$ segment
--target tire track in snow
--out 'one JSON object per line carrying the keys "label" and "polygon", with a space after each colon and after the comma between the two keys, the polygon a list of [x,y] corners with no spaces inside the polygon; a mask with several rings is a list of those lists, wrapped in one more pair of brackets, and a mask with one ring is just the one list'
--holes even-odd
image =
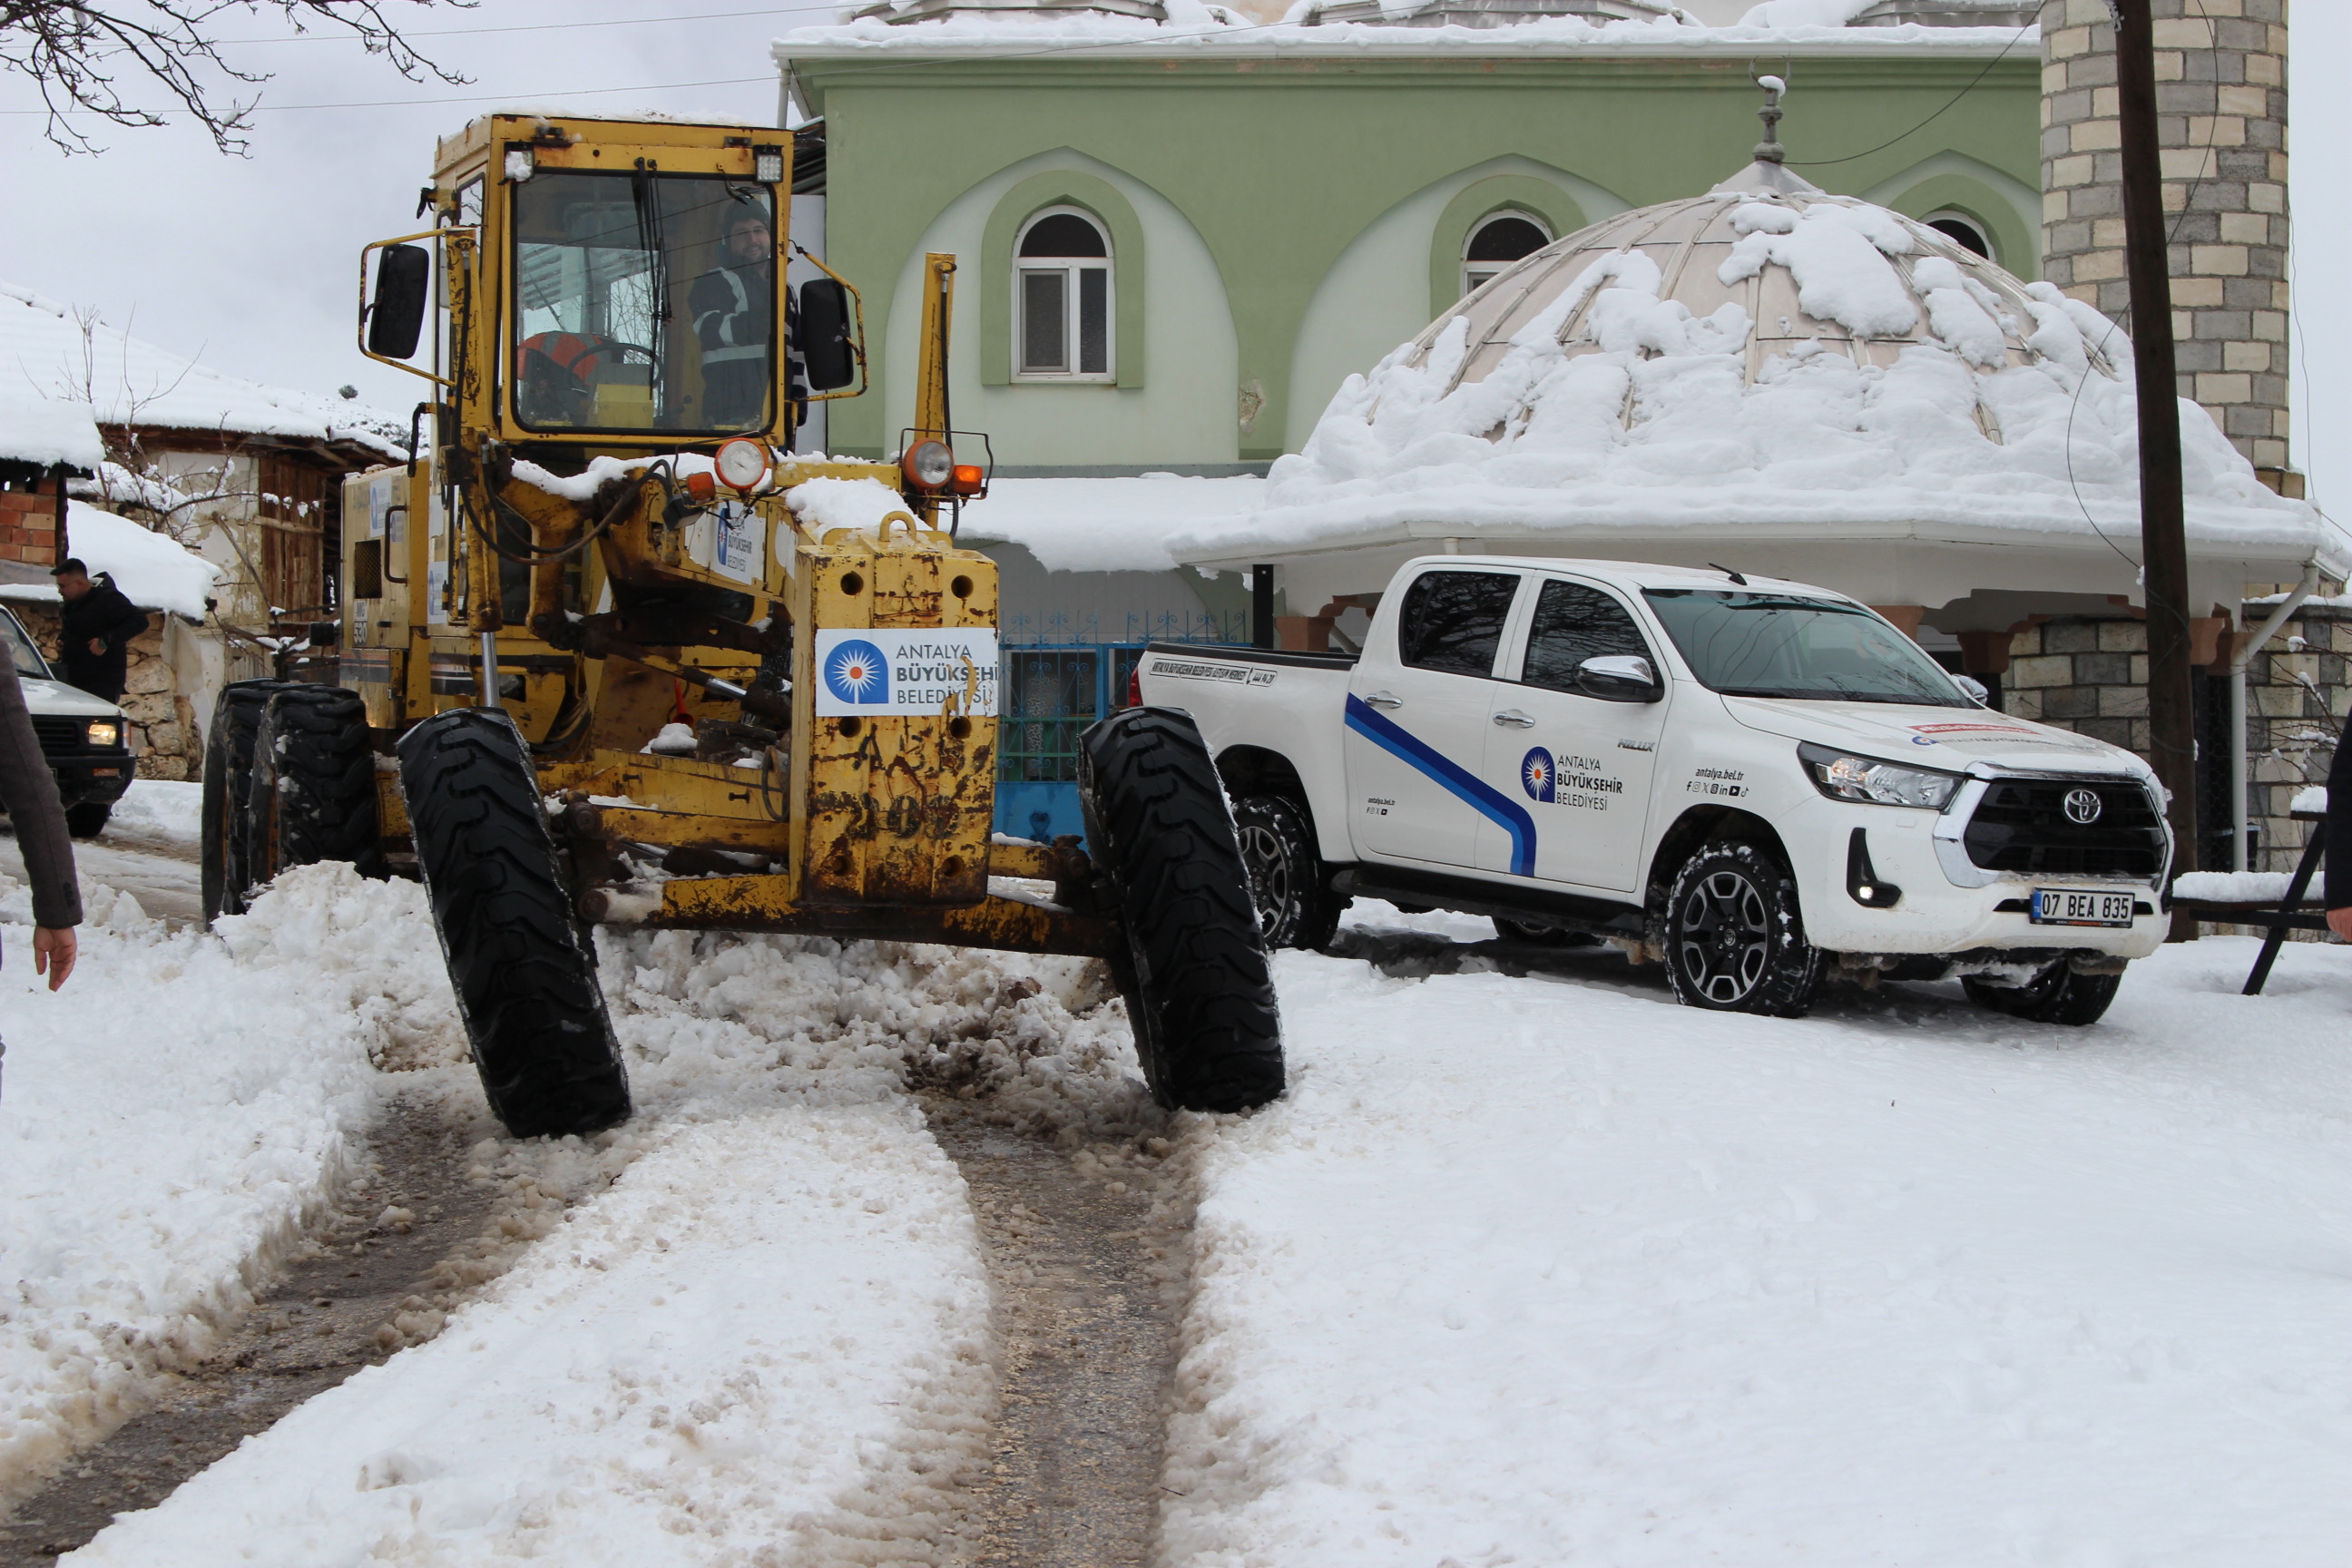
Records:
{"label": "tire track in snow", "polygon": [[1138,1568],[1150,1562],[1157,1530],[1169,1384],[1174,1366],[1174,1333],[1189,1209],[1168,1177],[1164,1138],[1081,1146],[1074,1132],[1053,1138],[1007,1130],[970,1102],[931,1094],[926,1103],[934,1135],[962,1172],[985,1246],[994,1294],[1000,1373],[999,1415],[988,1467],[968,1484],[968,1502],[948,1560],[963,1568]]}
{"label": "tire track in snow", "polygon": [[41,1568],[89,1541],[120,1513],[152,1507],[186,1480],[302,1403],[439,1329],[448,1308],[503,1270],[540,1226],[529,1213],[562,1203],[528,1174],[498,1182],[484,1166],[480,1117],[453,1111],[439,1095],[394,1100],[369,1140],[362,1173],[314,1238],[317,1250],[291,1265],[281,1283],[260,1295],[211,1361],[180,1379],[158,1404],[89,1448],[0,1524],[0,1568]]}

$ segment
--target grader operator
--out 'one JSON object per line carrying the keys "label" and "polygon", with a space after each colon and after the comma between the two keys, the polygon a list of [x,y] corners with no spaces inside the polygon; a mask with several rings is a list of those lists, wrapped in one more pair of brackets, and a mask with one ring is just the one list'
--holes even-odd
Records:
{"label": "grader operator", "polygon": [[[353,477],[344,491],[341,620],[314,629],[330,679],[234,684],[215,707],[203,775],[206,913],[233,913],[282,868],[328,858],[423,879],[476,1063],[493,1111],[517,1135],[586,1133],[629,1115],[625,1067],[596,981],[593,924],[804,933],[1090,955],[1107,960],[1126,999],[1146,1078],[1163,1105],[1232,1110],[1277,1096],[1284,1068],[1267,965],[1227,806],[1199,733],[1181,712],[1131,708],[1092,727],[1080,748],[1088,837],[1040,845],[995,836],[997,569],[954,541],[954,509],[986,488],[986,467],[960,460],[945,410],[952,257],[926,258],[918,419],[891,465],[792,457],[794,403],[863,391],[862,321],[855,291],[830,272],[786,293],[791,138],[742,127],[499,114],[442,142],[420,232],[369,245],[362,258],[363,352],[426,379],[411,462]],[[827,496],[872,520],[826,524]]]}

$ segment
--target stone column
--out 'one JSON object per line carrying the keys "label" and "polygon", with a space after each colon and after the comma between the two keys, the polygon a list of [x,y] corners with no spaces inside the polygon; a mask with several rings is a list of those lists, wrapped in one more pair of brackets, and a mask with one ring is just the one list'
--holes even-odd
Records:
{"label": "stone column", "polygon": [[[2300,495],[2302,476],[2289,472],[2286,89],[2286,0],[2153,0],[2165,209],[2173,220],[2170,267],[2180,394],[2200,402],[2272,488]],[[2106,0],[2044,0],[2042,12],[2045,279],[2122,323],[2127,319],[2113,26]]]}

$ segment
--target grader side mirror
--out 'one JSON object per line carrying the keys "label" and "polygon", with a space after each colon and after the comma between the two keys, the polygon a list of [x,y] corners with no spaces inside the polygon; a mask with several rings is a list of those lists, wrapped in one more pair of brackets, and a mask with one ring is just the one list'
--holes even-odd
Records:
{"label": "grader side mirror", "polygon": [[835,279],[812,279],[799,286],[798,314],[808,386],[814,392],[832,391],[850,384],[856,377],[852,305],[845,287]]}
{"label": "grader side mirror", "polygon": [[428,299],[431,266],[428,249],[417,245],[398,245],[385,247],[378,263],[374,292],[369,313],[366,344],[369,353],[402,361],[417,353]]}

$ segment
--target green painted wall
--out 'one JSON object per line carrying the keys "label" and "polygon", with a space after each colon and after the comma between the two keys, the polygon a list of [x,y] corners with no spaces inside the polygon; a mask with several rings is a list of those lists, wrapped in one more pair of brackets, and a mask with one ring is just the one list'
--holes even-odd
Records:
{"label": "green painted wall", "polygon": [[[1391,209],[1498,160],[1523,159],[1632,206],[1697,194],[1743,166],[1759,134],[1748,61],[1498,58],[1411,61],[844,60],[795,62],[803,99],[828,121],[827,259],[865,292],[867,332],[891,381],[911,362],[893,300],[927,233],[976,187],[1022,163],[1067,151],[1159,197],[1197,235],[1227,298],[1234,346],[1233,382],[1194,417],[1232,421],[1239,458],[1270,458],[1304,426],[1293,401],[1318,401],[1330,387],[1294,386],[1295,374],[1328,368],[1314,344],[1301,365],[1301,326],[1349,248]],[[2034,274],[2033,213],[2019,211],[2018,195],[2039,190],[2039,61],[2025,56],[1992,67],[1977,58],[1810,59],[1799,63],[1781,134],[1793,161],[1843,158],[1895,137],[1983,73],[1983,80],[1922,131],[1857,159],[1800,171],[1829,190],[1874,194],[1906,210],[1981,204],[2012,270]],[[1145,386],[1088,389],[996,387],[1009,412],[994,432],[1001,463],[1185,461],[1181,457],[1038,457],[1040,447],[1082,446],[1094,426],[1149,429],[1153,418],[1116,416],[1118,398],[1142,403],[1178,374],[1158,358],[1163,334],[1152,333]],[[832,405],[835,450],[877,454],[896,444],[898,398],[886,394]],[[1148,283],[1155,297],[1175,268],[1153,253]],[[1427,287],[1431,240],[1424,230],[1414,277]],[[1249,431],[1240,429],[1245,387],[1259,397]],[[1906,179],[1933,200],[1906,199]]]}

